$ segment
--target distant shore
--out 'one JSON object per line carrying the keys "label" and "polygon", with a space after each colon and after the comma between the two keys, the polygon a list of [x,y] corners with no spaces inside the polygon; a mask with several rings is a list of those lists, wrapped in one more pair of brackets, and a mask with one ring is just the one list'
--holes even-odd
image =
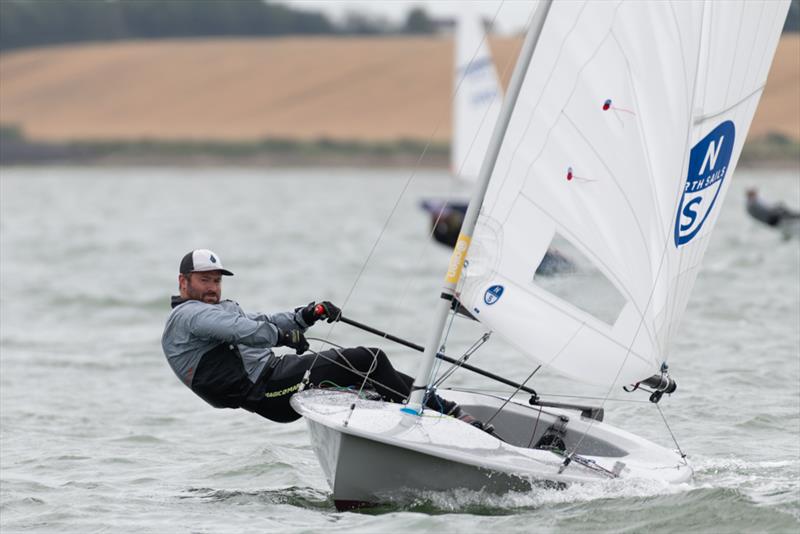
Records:
{"label": "distant shore", "polygon": [[406,167],[415,165],[431,168],[445,168],[449,166],[450,153],[448,143],[405,140],[390,142],[335,141],[324,139],[309,141],[270,139],[248,142],[206,141],[113,141],[47,142],[31,141],[13,134],[9,135],[7,128],[0,138],[0,166],[86,165],[101,166],[152,166],[159,165],[182,166],[268,166],[275,167],[324,166]]}
{"label": "distant shore", "polygon": [[[275,139],[246,142],[208,141],[151,141],[43,142],[27,140],[12,129],[4,128],[0,137],[0,166],[88,165],[93,166],[168,166],[315,167],[405,167],[416,166],[427,168],[447,169],[450,165],[450,148],[447,142],[427,142],[416,140],[403,140],[392,142],[337,141],[331,140],[302,141]],[[774,134],[746,143],[739,164],[746,167],[779,168],[800,168],[800,143],[779,134]]]}

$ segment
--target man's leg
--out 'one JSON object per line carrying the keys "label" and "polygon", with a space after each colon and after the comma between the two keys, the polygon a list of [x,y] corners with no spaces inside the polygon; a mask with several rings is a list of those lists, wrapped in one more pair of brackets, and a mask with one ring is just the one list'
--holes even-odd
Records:
{"label": "man's leg", "polygon": [[[366,382],[366,386],[373,388],[386,400],[394,402],[403,402],[409,395],[413,382],[413,378],[396,370],[384,352],[376,348],[357,347],[345,349],[334,349],[323,352],[311,372],[311,382],[317,386],[332,385],[343,387],[359,387]],[[425,402],[428,408],[449,415],[459,415],[456,403],[444,399],[434,394]]]}
{"label": "man's leg", "polygon": [[[290,396],[298,390],[307,369],[311,369],[309,381],[313,385],[319,387],[331,386],[359,388],[364,384],[375,389],[385,400],[399,403],[407,399],[413,384],[413,378],[396,370],[382,349],[358,347],[345,349],[333,349],[321,352],[318,356],[313,354],[300,356],[287,355],[282,357],[267,379],[255,385],[249,402],[243,407],[276,422],[291,422],[301,417],[292,408],[289,402]],[[481,423],[462,411],[456,403],[433,394],[425,401],[428,408],[444,414],[459,417],[476,426],[483,428]]]}
{"label": "man's leg", "polygon": [[268,375],[253,386],[247,402],[243,407],[264,417],[277,422],[292,422],[301,416],[294,411],[289,402],[291,395],[297,392],[307,369],[311,367],[316,356],[310,355],[297,356],[293,355],[285,355],[278,360],[276,365]]}

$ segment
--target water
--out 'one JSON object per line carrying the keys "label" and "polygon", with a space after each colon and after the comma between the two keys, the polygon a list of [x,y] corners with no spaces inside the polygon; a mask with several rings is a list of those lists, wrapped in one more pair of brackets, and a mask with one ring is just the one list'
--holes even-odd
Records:
{"label": "water", "polygon": [[[796,532],[800,524],[800,246],[749,220],[743,210],[743,189],[756,183],[764,196],[800,205],[800,179],[792,172],[740,171],[735,178],[670,360],[680,391],[660,404],[676,437],[698,470],[694,482],[677,488],[619,482],[496,496],[460,491],[418,495],[413,503],[362,513],[336,513],[326,482],[309,443],[304,423],[273,424],[246,412],[211,409],[178,382],[162,358],[160,336],[181,255],[192,248],[208,247],[218,252],[237,276],[225,280],[224,294],[251,310],[282,310],[320,298],[347,303],[347,315],[422,343],[449,253],[425,239],[427,221],[416,205],[423,192],[445,194],[451,186],[443,173],[421,172],[396,208],[396,215],[384,230],[384,221],[405,186],[409,171],[117,169],[2,169],[0,184],[0,524],[3,532],[173,532],[314,531],[681,532]],[[645,398],[619,393],[607,405],[607,421],[671,447],[671,437],[652,404],[616,401]],[[491,351],[475,355],[474,363],[521,380],[530,369],[526,360],[495,340]],[[350,344],[376,341],[342,324],[332,330],[316,326],[314,335]],[[546,373],[534,385],[542,394],[576,393],[575,386]],[[459,323],[451,336],[450,349],[466,348],[479,334],[471,326]],[[405,348],[386,346],[398,368],[411,372],[417,357]],[[483,379],[465,374],[455,377],[454,384],[497,388]],[[577,394],[592,395],[598,392],[579,387]]]}

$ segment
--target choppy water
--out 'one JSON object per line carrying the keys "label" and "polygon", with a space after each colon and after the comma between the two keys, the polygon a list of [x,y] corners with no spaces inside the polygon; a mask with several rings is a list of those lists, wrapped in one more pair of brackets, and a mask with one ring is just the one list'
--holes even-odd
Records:
{"label": "choppy water", "polygon": [[[368,513],[337,513],[302,422],[279,426],[242,411],[212,410],[177,381],[161,356],[159,340],[181,255],[192,248],[208,247],[217,251],[237,276],[225,280],[224,294],[251,310],[280,310],[323,297],[347,304],[348,315],[420,342],[449,252],[426,241],[427,222],[415,205],[423,192],[444,194],[451,185],[443,173],[421,173],[406,193],[364,273],[359,272],[410,171],[103,169],[50,168],[0,170],[0,527],[3,533],[26,531],[85,532],[374,532],[378,531],[611,532],[796,532],[800,525],[800,247],[749,220],[743,210],[743,188],[757,183],[764,195],[800,205],[800,179],[795,172],[740,171],[735,178],[670,361],[680,392],[661,404],[679,443],[698,469],[694,483],[676,488],[613,482],[497,497],[461,491],[419,495],[411,505],[388,507]],[[673,442],[651,404],[610,401],[606,420],[668,446]],[[499,342],[473,362],[520,379],[531,367]],[[535,384],[541,393],[595,394],[544,374]],[[341,343],[367,342],[368,338],[342,324],[330,334]],[[417,357],[403,348],[387,347],[399,368],[412,370]],[[459,326],[450,338],[453,347],[469,345],[477,333]],[[454,379],[456,384],[494,387],[465,374]]]}

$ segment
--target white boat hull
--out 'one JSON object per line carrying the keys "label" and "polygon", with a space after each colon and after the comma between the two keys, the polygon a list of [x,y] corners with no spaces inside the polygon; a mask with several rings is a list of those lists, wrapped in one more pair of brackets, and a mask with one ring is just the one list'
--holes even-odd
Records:
{"label": "white boat hull", "polygon": [[[607,480],[611,478],[644,478],[676,483],[688,481],[693,473],[691,467],[676,453],[606,424],[584,418],[577,412],[533,407],[511,402],[492,422],[503,441],[456,419],[426,412],[422,417],[400,412],[401,405],[360,399],[348,392],[317,390],[307,390],[292,396],[292,406],[306,418],[311,434],[312,444],[332,490],[337,509],[347,509],[403,500],[422,490],[438,491],[459,488],[498,493],[530,490],[534,485],[559,486],[571,483]],[[564,470],[564,456],[553,451],[528,447],[527,443],[537,444],[554,424],[558,425],[560,415],[569,417],[563,436],[568,451],[580,442],[576,459]],[[446,397],[458,402],[468,411],[480,417],[490,416],[502,403],[502,399],[448,390]],[[355,400],[357,408],[351,412],[350,407]]]}

